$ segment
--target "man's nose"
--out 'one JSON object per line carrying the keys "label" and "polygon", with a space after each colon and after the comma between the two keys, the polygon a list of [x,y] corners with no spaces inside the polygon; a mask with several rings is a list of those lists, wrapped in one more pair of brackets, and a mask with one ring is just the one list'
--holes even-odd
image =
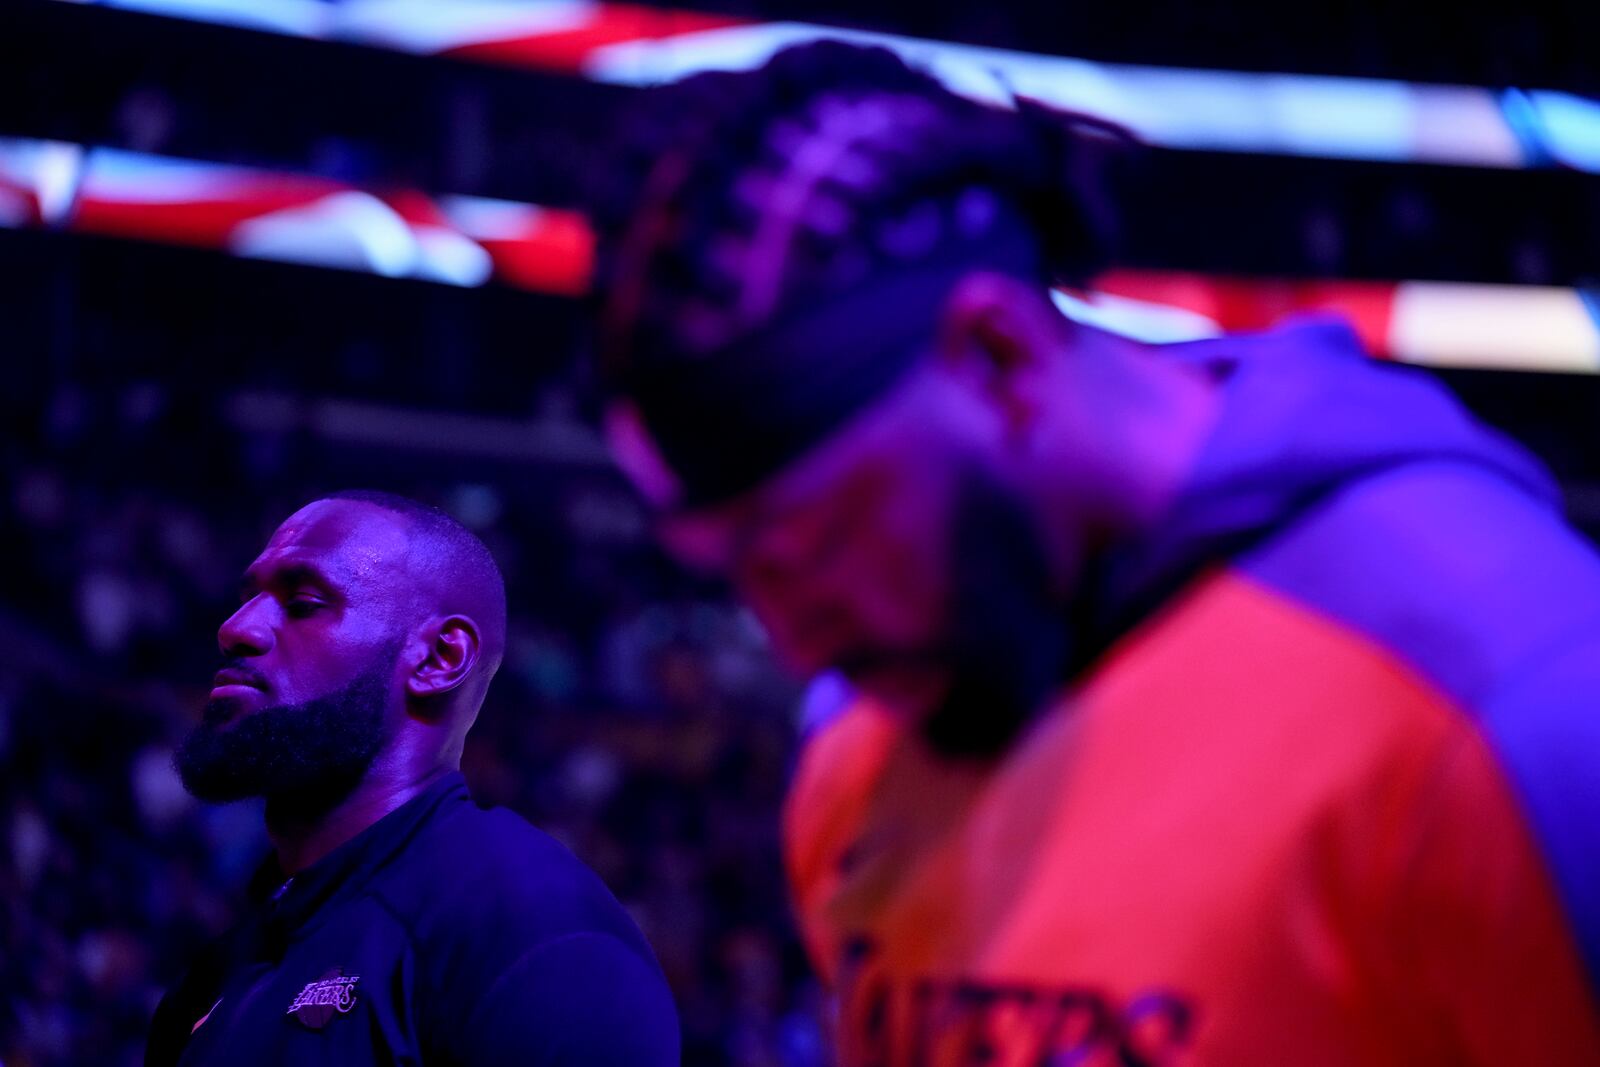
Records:
{"label": "man's nose", "polygon": [[218,628],[218,645],[224,655],[241,657],[258,656],[268,651],[272,644],[272,631],[266,617],[267,613],[263,608],[261,596],[256,596],[243,605]]}

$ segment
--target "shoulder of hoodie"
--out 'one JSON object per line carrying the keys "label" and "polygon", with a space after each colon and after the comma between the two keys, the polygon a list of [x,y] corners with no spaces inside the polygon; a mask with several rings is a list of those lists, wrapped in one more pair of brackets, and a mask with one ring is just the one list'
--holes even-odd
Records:
{"label": "shoulder of hoodie", "polygon": [[1341,366],[1383,368],[1378,375],[1361,374],[1360,402],[1392,401],[1384,417],[1404,421],[1410,413],[1421,422],[1402,436],[1403,447],[1339,486],[1239,560],[1235,567],[1382,644],[1465,706],[1479,708],[1560,649],[1600,638],[1600,560],[1592,544],[1563,520],[1548,473],[1525,451],[1467,413],[1443,385],[1415,369],[1385,366],[1368,358],[1357,333],[1339,316],[1314,314],[1292,317],[1270,331],[1160,346],[1171,357],[1199,363],[1260,355],[1272,358],[1290,350],[1315,356],[1321,371],[1297,384],[1355,381]]}
{"label": "shoulder of hoodie", "polygon": [[1600,559],[1591,543],[1570,527],[1552,504],[1502,472],[1455,459],[1423,457],[1412,463],[1389,467],[1353,481],[1235,563],[1238,569],[1377,641],[1426,676],[1466,708],[1481,707],[1553,652],[1578,641],[1600,640]]}
{"label": "shoulder of hoodie", "polygon": [[406,931],[419,954],[426,958],[471,960],[479,973],[493,974],[539,944],[576,934],[604,934],[622,942],[654,966],[654,958],[636,926],[600,878],[563,845],[509,809],[480,809],[466,794],[448,797],[395,859],[373,881],[369,890]]}

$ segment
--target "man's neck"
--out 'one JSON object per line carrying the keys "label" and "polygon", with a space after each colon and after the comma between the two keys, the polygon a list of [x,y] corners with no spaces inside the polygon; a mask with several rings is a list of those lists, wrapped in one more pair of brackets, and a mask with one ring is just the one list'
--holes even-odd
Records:
{"label": "man's neck", "polygon": [[401,774],[379,772],[370,774],[345,797],[326,809],[306,811],[291,803],[268,801],[266,817],[268,835],[276,852],[280,867],[286,874],[295,875],[311,866],[422,792],[453,769],[445,765],[436,765],[421,773]]}
{"label": "man's neck", "polygon": [[1100,406],[1105,420],[1095,438],[1106,443],[1100,468],[1067,494],[1053,496],[1046,490],[1045,521],[1054,540],[1074,547],[1080,555],[1068,561],[1074,566],[1080,565],[1086,513],[1092,526],[1087,539],[1101,543],[1140,536],[1161,521],[1179,495],[1214,428],[1221,408],[1221,392],[1204,371],[1157,355],[1153,347],[1115,338],[1103,342],[1122,354],[1108,374],[1116,375],[1110,399]]}

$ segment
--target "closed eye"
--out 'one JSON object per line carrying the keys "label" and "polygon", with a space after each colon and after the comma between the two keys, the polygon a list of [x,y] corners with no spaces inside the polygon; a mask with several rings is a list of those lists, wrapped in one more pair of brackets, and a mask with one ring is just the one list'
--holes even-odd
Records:
{"label": "closed eye", "polygon": [[315,597],[299,595],[290,598],[286,604],[286,610],[291,617],[298,618],[308,617],[326,606],[325,602]]}

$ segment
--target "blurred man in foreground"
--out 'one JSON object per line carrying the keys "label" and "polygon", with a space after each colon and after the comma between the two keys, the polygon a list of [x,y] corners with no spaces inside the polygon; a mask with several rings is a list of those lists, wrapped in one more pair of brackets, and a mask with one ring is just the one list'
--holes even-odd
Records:
{"label": "blurred man in foreground", "polygon": [[224,661],[201,724],[180,747],[176,763],[187,789],[213,803],[263,795],[275,854],[258,876],[259,906],[242,924],[205,954],[156,1012],[147,1064],[429,1064],[672,1065],[678,1062],[677,1016],[656,961],[639,932],[601,882],[562,847],[508,811],[477,809],[458,770],[462,748],[504,651],[506,616],[504,581],[479,539],[442,512],[387,493],[351,492],[313,502],[286,520],[244,575],[241,607],[218,631]]}
{"label": "blurred man in foreground", "polygon": [[755,73],[705,75],[657,92],[615,161],[614,188],[602,200],[601,336],[613,451],[659,512],[664,542],[683,559],[729,575],[783,654],[802,672],[838,671],[856,693],[810,730],[784,827],[794,893],[813,960],[840,998],[838,1037],[845,1064],[1394,1064],[1600,1062],[1592,978],[1600,949],[1600,563],[1561,520],[1546,474],[1419,373],[1367,362],[1350,332],[1333,322],[1181,345],[1151,346],[1067,320],[1051,304],[1050,285],[1082,285],[1099,265],[1091,164],[1110,131],[1024,102],[1007,112],[960,99],[885,52],[825,43],[789,50]]}

